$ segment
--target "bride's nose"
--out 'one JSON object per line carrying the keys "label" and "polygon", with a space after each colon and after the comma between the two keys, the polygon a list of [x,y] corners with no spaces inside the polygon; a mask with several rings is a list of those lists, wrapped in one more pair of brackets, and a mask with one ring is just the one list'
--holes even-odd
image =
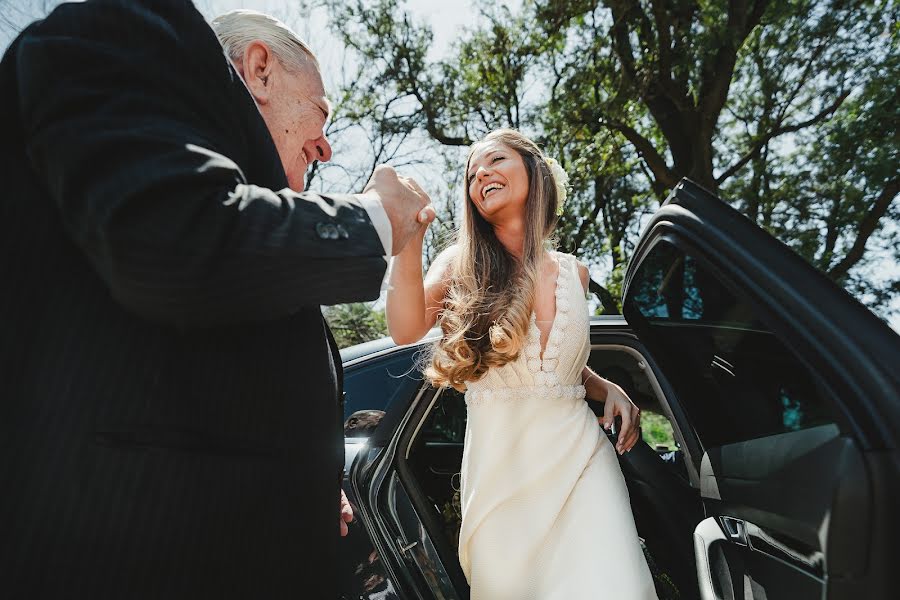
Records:
{"label": "bride's nose", "polygon": [[476,178],[479,182],[484,177],[490,174],[489,167],[483,166],[479,166],[476,172]]}

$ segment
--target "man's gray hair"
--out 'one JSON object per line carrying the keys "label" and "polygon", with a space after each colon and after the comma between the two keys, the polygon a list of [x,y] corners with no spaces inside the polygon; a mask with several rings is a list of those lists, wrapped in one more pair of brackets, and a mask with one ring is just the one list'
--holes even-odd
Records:
{"label": "man's gray hair", "polygon": [[211,25],[226,53],[234,61],[240,61],[247,47],[254,41],[262,41],[268,46],[286,69],[295,72],[307,66],[314,66],[318,71],[319,67],[317,59],[308,45],[284,23],[273,17],[253,10],[237,9],[223,14],[212,20]]}

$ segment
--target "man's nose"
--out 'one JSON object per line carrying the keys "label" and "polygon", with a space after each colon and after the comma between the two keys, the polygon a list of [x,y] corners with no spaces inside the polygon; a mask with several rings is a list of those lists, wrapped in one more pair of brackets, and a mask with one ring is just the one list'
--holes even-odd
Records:
{"label": "man's nose", "polygon": [[332,156],[332,149],[324,133],[321,137],[314,141],[315,151],[313,155],[315,159],[321,162],[327,162],[331,160]]}

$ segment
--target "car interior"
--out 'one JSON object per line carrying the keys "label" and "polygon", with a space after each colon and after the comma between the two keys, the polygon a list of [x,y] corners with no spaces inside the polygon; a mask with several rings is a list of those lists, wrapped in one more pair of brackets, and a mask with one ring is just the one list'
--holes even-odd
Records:
{"label": "car interior", "polygon": [[[692,545],[692,530],[703,517],[697,489],[691,486],[688,470],[665,404],[660,401],[659,387],[648,373],[646,360],[635,350],[627,346],[610,345],[592,347],[589,365],[602,376],[619,384],[642,410],[642,440],[619,460],[628,486],[636,523],[660,599],[697,597],[696,579]],[[436,393],[427,410],[421,413],[419,426],[408,428],[414,431],[398,459],[398,469],[417,508],[429,514],[422,522],[432,525],[430,535],[445,565],[449,565],[458,590],[466,586],[456,556],[461,516],[459,481],[466,422],[465,396],[451,388]],[[602,403],[587,402],[596,415],[602,416]]]}
{"label": "car interior", "polygon": [[[851,513],[847,490],[865,489],[865,482],[850,483],[859,470],[846,466],[859,457],[853,438],[841,434],[846,428],[835,408],[838,403],[821,372],[790,347],[791,338],[776,334],[778,321],[711,264],[692,255],[689,246],[681,247],[662,240],[647,257],[633,280],[625,308],[626,318],[665,369],[667,379],[704,448],[700,490],[708,522],[717,519],[729,537],[713,543],[700,556],[711,573],[712,593],[725,598],[787,598],[819,596],[826,585],[822,567],[829,520],[839,532],[838,517]],[[747,530],[768,530],[764,537],[781,539],[777,546],[757,538],[749,544]],[[706,538],[716,540],[721,533],[714,527],[706,529]],[[859,541],[859,536],[846,536],[846,543]],[[846,473],[834,471],[841,460]]]}

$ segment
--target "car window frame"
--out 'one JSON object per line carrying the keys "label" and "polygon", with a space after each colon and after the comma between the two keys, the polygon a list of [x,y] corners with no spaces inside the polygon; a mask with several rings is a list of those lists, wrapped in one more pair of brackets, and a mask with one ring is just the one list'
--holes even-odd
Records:
{"label": "car window frame", "polygon": [[[805,344],[805,336],[797,335],[796,329],[775,310],[778,306],[767,302],[753,281],[746,274],[738,280],[731,276],[732,271],[716,260],[714,251],[703,244],[703,239],[675,223],[664,223],[668,231],[653,235],[648,244],[640,244],[632,260],[636,266],[631,274],[631,279],[636,275],[645,258],[662,242],[667,242],[685,254],[690,256],[711,273],[731,293],[745,301],[760,321],[810,374],[831,407],[835,425],[844,433],[849,433],[855,436],[863,436],[862,432],[851,416],[849,408],[842,400],[842,381],[834,382],[834,371],[828,367],[828,358]],[[630,278],[623,294],[623,312],[631,326],[636,328],[645,327],[649,321],[637,310],[629,310],[629,293],[632,289]],[[694,430],[694,434],[699,439],[701,448],[705,448],[702,438]],[[820,362],[811,362],[810,354]],[[738,270],[735,275],[743,275]],[[640,339],[640,331],[635,333]],[[672,392],[677,395],[673,387]]]}
{"label": "car window frame", "polygon": [[[382,447],[388,445],[394,431],[409,407],[422,392],[423,387],[428,387],[428,383],[423,380],[416,385],[410,387],[409,394],[402,398],[398,398],[391,404],[376,410],[384,410],[385,414],[378,426],[368,438],[368,445]],[[427,340],[417,344],[391,347],[377,352],[357,357],[343,365],[344,382],[354,371],[371,368],[373,361],[390,360],[405,353],[410,355],[410,365],[414,365],[413,355],[421,351],[428,342]]]}

